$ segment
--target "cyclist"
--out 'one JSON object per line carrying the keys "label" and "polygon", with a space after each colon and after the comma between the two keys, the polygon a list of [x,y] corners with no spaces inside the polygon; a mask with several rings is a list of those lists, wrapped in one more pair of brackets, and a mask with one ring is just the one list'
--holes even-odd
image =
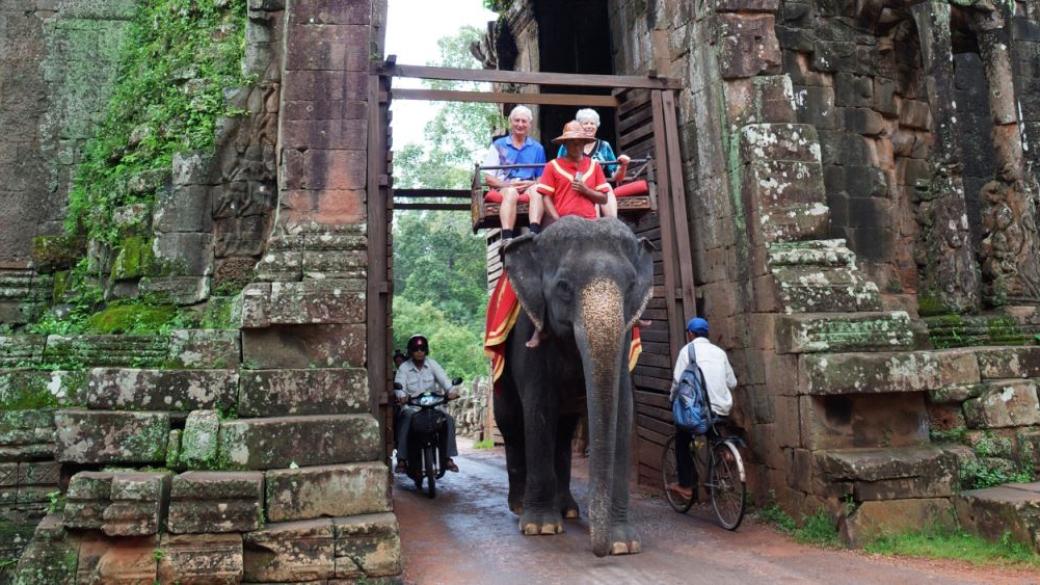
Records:
{"label": "cyclist", "polygon": [[[708,321],[699,317],[689,319],[686,328],[686,338],[689,343],[680,350],[674,369],[670,400],[675,400],[679,380],[689,364],[690,347],[692,346],[697,364],[703,373],[705,385],[713,414],[720,417],[726,416],[730,413],[732,406],[731,390],[737,386],[737,380],[725,351],[708,340],[709,326]],[[668,484],[667,488],[687,500],[696,499],[697,474],[690,447],[693,440],[693,435],[676,427],[676,463],[679,482]]]}

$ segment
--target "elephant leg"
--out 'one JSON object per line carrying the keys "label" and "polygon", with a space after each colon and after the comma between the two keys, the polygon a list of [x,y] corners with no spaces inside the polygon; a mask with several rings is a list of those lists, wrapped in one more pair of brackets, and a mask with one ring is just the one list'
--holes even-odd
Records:
{"label": "elephant leg", "polygon": [[506,465],[508,477],[508,507],[514,513],[518,515],[522,512],[526,478],[526,460],[523,419],[520,402],[514,389],[505,389],[494,400],[494,413],[497,426],[502,435],[505,445]]}
{"label": "elephant leg", "polygon": [[618,412],[615,456],[613,463],[614,468],[611,501],[610,521],[611,525],[611,547],[610,554],[614,555],[639,553],[641,549],[639,537],[629,520],[628,512],[629,500],[629,488],[627,468],[629,464],[633,415],[633,399],[628,376],[623,375],[618,400]]}
{"label": "elephant leg", "polygon": [[557,507],[565,519],[579,519],[579,507],[572,494],[570,488],[572,453],[572,443],[574,432],[578,422],[579,415],[561,415],[557,431],[557,437],[555,453],[556,490],[557,502]]}
{"label": "elephant leg", "polygon": [[526,480],[522,512],[520,518],[520,528],[525,535],[554,534],[563,532],[562,516],[556,502],[556,476],[554,460],[558,421],[558,399],[538,386],[529,386],[524,394],[523,404],[526,465]]}

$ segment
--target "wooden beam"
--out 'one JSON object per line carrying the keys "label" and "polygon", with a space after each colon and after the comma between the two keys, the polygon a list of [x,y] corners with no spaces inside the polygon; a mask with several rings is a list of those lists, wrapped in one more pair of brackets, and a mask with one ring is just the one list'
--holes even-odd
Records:
{"label": "wooden beam", "polygon": [[618,103],[614,96],[571,94],[532,93],[504,92],[491,92],[396,88],[391,90],[391,98],[397,100],[411,100],[490,103],[501,104],[526,104],[572,106],[616,107]]}
{"label": "wooden beam", "polygon": [[[366,305],[368,314],[366,335],[368,363],[369,408],[376,421],[380,420],[379,406],[382,397],[386,396],[389,390],[388,340],[387,330],[389,326],[387,315],[390,301],[387,246],[388,242],[388,224],[387,201],[390,189],[380,185],[380,177],[386,173],[387,125],[384,112],[386,105],[379,102],[379,95],[383,81],[378,76],[370,75],[368,79],[368,90],[367,183],[366,187],[367,197],[368,268]],[[381,428],[382,442],[385,446],[387,428]]]}
{"label": "wooden beam", "polygon": [[662,92],[662,102],[668,152],[665,159],[669,174],[673,197],[672,214],[676,238],[684,312],[684,317],[696,314],[694,271],[694,263],[691,246],[692,237],[687,219],[686,197],[683,177],[678,128],[676,117],[676,106],[673,91]]}
{"label": "wooden beam", "polygon": [[499,83],[530,84],[560,86],[612,88],[682,89],[683,85],[680,79],[654,77],[533,72],[475,69],[463,69],[410,65],[388,65],[376,62],[373,65],[377,73],[387,76],[413,78]]}
{"label": "wooden beam", "polygon": [[469,189],[437,189],[418,188],[414,189],[394,189],[394,198],[417,198],[436,197],[471,200],[472,194]]}
{"label": "wooden beam", "polygon": [[471,209],[471,204],[443,203],[395,203],[394,210],[430,210],[453,211],[465,211],[469,212]]}
{"label": "wooden beam", "polygon": [[[669,294],[676,289],[676,281],[677,263],[674,224],[671,219],[673,199],[671,195],[670,174],[664,169],[659,167],[660,172],[656,174],[657,185],[659,190],[658,204],[660,223],[665,292],[666,316],[669,325],[670,355],[675,357],[683,344],[683,326],[686,317],[682,314],[683,307],[677,306],[675,294]],[[653,113],[653,137],[656,161],[667,161],[667,147],[662,99],[660,91],[654,91],[650,93]]]}

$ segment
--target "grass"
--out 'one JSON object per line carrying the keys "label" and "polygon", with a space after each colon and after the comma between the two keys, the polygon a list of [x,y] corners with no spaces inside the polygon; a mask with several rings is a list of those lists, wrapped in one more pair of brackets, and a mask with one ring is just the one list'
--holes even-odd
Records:
{"label": "grass", "polygon": [[865,550],[870,553],[886,555],[960,560],[975,565],[996,565],[1009,567],[1040,568],[1040,556],[1031,550],[1027,545],[1011,540],[1010,533],[1006,533],[1000,542],[991,542],[979,536],[959,530],[949,531],[933,529],[930,530],[883,536],[866,546]]}
{"label": "grass", "polygon": [[793,518],[780,508],[777,504],[774,503],[759,510],[758,517],[762,520],[772,525],[782,532],[792,536],[798,543],[809,544],[826,548],[837,548],[842,546],[835,523],[825,511],[821,510],[810,516],[803,518],[800,526]]}
{"label": "grass", "polygon": [[485,440],[478,441],[473,444],[473,448],[479,450],[494,449],[494,444],[493,439],[483,439]]}

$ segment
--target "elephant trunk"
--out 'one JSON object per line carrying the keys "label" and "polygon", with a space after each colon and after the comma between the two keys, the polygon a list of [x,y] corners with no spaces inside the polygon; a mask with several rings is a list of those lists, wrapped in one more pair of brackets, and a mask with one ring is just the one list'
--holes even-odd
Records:
{"label": "elephant trunk", "polygon": [[590,461],[589,516],[591,537],[594,555],[605,556],[610,552],[612,489],[614,481],[617,434],[619,378],[622,361],[622,342],[624,338],[623,296],[616,283],[607,279],[597,279],[581,290],[581,317],[575,328],[577,344],[580,349],[585,377],[588,411]]}

